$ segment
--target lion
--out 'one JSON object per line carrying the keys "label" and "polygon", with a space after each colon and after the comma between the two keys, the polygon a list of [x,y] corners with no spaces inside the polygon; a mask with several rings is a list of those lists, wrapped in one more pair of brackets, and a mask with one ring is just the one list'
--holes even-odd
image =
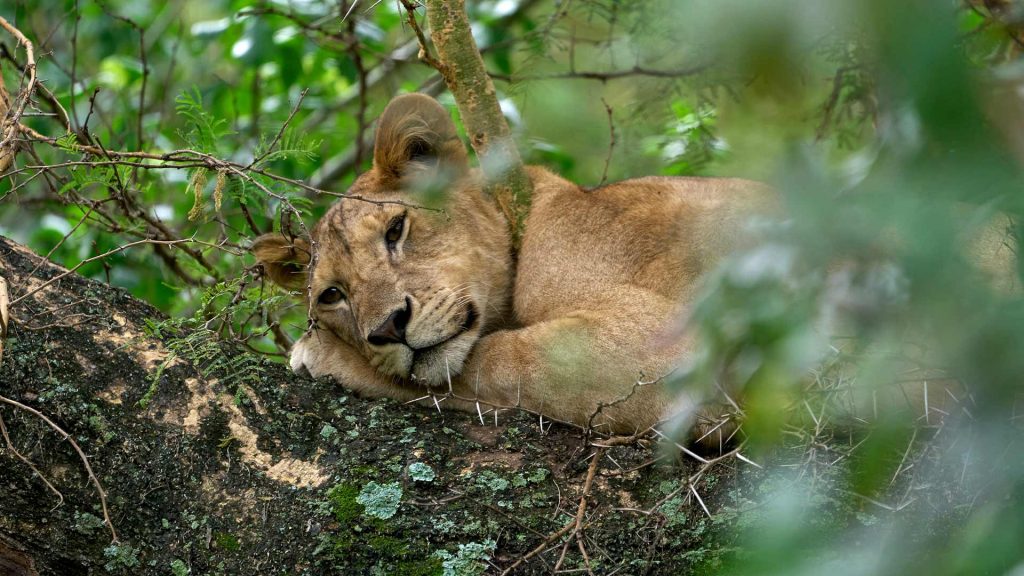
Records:
{"label": "lion", "polygon": [[[701,288],[703,276],[732,251],[757,241],[748,224],[754,216],[780,213],[779,195],[763,183],[733,178],[643,177],[586,189],[539,167],[525,167],[534,189],[518,252],[513,254],[509,222],[485,188],[484,175],[469,166],[468,154],[447,111],[431,97],[411,93],[396,97],[379,117],[371,169],[355,179],[347,195],[328,210],[307,239],[268,234],[257,239],[251,248],[267,277],[285,287],[304,292],[312,327],[291,349],[291,368],[315,377],[327,375],[360,395],[439,404],[476,413],[521,408],[551,420],[614,434],[640,433],[677,412],[699,417],[694,440],[717,428],[723,434],[721,410],[668,389],[664,378],[696,355],[696,335],[681,326]],[[440,209],[424,208],[422,200],[439,187],[446,191]]]}
{"label": "lion", "polygon": [[[271,281],[306,294],[312,328],[291,349],[291,368],[315,377],[329,375],[360,395],[444,403],[469,412],[519,407],[553,420],[615,433],[642,432],[666,416],[676,398],[660,380],[694,353],[694,338],[678,326],[699,289],[701,276],[739,243],[747,217],[776,203],[775,195],[762,183],[730,178],[644,177],[587,190],[540,167],[526,167],[533,189],[519,252],[513,256],[509,225],[494,199],[485,192],[482,173],[469,167],[468,154],[447,111],[428,95],[408,94],[394,98],[379,119],[371,169],[357,178],[345,198],[334,204],[312,230],[309,240],[268,233],[256,240],[251,250]],[[446,181],[447,195],[442,210],[418,209],[423,183]]]}

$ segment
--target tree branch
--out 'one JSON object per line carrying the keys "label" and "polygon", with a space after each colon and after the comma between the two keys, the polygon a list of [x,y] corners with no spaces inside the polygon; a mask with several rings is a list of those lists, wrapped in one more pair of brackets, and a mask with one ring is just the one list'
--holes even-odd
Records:
{"label": "tree branch", "polygon": [[37,85],[36,64],[33,44],[20,30],[12,25],[4,18],[0,16],[0,26],[17,39],[18,44],[24,46],[26,51],[26,63],[23,68],[23,80],[20,92],[16,101],[8,109],[3,88],[2,80],[0,80],[0,111],[4,116],[0,126],[0,171],[4,170],[13,162],[16,144],[15,139],[19,132],[19,123],[27,105]]}
{"label": "tree branch", "polygon": [[509,222],[514,244],[518,245],[520,230],[529,205],[529,197],[532,187],[500,107],[492,81],[486,70],[479,50],[473,37],[465,6],[465,0],[427,0],[426,5],[432,40],[442,66],[441,72],[446,84],[454,97],[472,146],[478,157],[488,188],[497,201]]}
{"label": "tree branch", "polygon": [[704,71],[708,68],[709,64],[699,64],[684,68],[662,70],[636,66],[628,69],[608,71],[582,71],[572,70],[565,72],[547,74],[527,75],[503,74],[489,71],[489,76],[495,80],[506,82],[512,82],[561,79],[579,79],[594,80],[603,82],[632,77],[679,78],[695,75]]}

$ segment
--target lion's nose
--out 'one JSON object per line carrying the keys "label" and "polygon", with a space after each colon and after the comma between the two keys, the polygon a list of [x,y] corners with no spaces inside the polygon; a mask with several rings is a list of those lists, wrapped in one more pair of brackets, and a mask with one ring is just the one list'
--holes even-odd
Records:
{"label": "lion's nose", "polygon": [[405,307],[391,313],[385,321],[378,327],[368,334],[367,339],[370,344],[377,345],[384,345],[390,343],[398,343],[405,344],[406,332],[406,327],[411,315],[411,301],[407,296]]}

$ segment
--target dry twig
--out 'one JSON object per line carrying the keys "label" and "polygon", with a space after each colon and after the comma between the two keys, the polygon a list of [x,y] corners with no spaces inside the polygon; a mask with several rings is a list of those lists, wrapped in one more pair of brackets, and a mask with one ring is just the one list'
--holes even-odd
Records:
{"label": "dry twig", "polygon": [[608,121],[610,137],[607,155],[605,161],[599,186],[603,186],[607,182],[608,172],[610,164],[616,143],[616,135],[612,108],[603,97],[601,100],[606,110]]}
{"label": "dry twig", "polygon": [[444,76],[447,73],[445,65],[431,55],[428,46],[428,41],[424,33],[416,20],[415,13],[418,5],[410,0],[401,0],[401,3],[407,14],[407,21],[410,26],[416,35],[419,46],[418,58],[436,70]]}
{"label": "dry twig", "polygon": [[73,437],[44,414],[31,407],[4,396],[0,395],[0,402],[7,404],[31,414],[42,420],[65,440],[69,442],[77,453],[85,468],[89,479],[96,489],[99,495],[102,509],[103,517],[111,535],[112,541],[116,543],[119,539],[110,516],[106,499],[106,494],[98,478],[92,469],[89,459]]}
{"label": "dry twig", "polygon": [[[18,127],[21,119],[37,85],[35,53],[33,44],[24,34],[5,19],[0,16],[0,26],[17,39],[18,45],[25,46],[26,56],[26,62],[23,68],[23,79],[20,91],[13,105],[8,110],[0,104],[0,112],[5,112],[3,120],[0,124],[0,171],[5,170],[13,161],[15,144],[15,140],[19,132]],[[6,99],[3,90],[2,80],[0,80],[0,102]]]}

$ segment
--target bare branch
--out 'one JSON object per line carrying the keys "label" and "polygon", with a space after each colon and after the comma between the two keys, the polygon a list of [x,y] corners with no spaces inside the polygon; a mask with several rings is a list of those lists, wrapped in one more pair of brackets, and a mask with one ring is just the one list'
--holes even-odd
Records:
{"label": "bare branch", "polygon": [[610,136],[608,151],[605,161],[599,186],[604,185],[607,181],[608,171],[616,142],[616,135],[612,108],[604,98],[602,98],[602,102],[606,110],[608,120]]}
{"label": "bare branch", "polygon": [[408,23],[414,32],[416,36],[419,46],[418,58],[439,72],[443,75],[445,74],[445,65],[432,56],[429,51],[428,42],[421,28],[416,20],[415,13],[418,5],[410,0],[400,0],[406,12]]}
{"label": "bare branch", "polygon": [[26,53],[26,62],[23,68],[22,85],[13,105],[7,110],[1,101],[7,100],[3,93],[3,84],[0,80],[0,113],[5,113],[3,120],[0,124],[0,171],[4,170],[13,162],[15,144],[14,140],[19,132],[18,128],[22,115],[36,88],[37,84],[35,55],[33,45],[24,34],[5,19],[0,16],[0,25],[18,41],[18,45],[24,46]]}
{"label": "bare branch", "polygon": [[547,74],[527,75],[511,75],[492,72],[487,73],[492,79],[507,82],[516,82],[559,79],[576,79],[595,80],[603,82],[620,79],[641,76],[660,78],[681,78],[695,75],[705,71],[710,64],[699,64],[690,67],[677,69],[665,70],[654,69],[638,66],[629,69],[601,72],[603,71],[582,71],[572,70],[565,72]]}
{"label": "bare branch", "polygon": [[98,255],[87,258],[83,260],[73,267],[37,286],[33,289],[11,301],[9,307],[13,307],[26,298],[33,295],[60,280],[72,274],[86,264],[95,261],[100,260],[121,252],[135,246],[146,244],[176,245],[187,243],[194,243],[207,244],[191,238],[189,239],[163,240],[145,239],[128,243]]}
{"label": "bare branch", "polygon": [[271,154],[278,143],[299,109],[309,89],[305,87],[301,92],[296,102],[285,121],[277,132],[265,151],[254,159],[246,168],[247,170],[258,164],[270,154]]}

